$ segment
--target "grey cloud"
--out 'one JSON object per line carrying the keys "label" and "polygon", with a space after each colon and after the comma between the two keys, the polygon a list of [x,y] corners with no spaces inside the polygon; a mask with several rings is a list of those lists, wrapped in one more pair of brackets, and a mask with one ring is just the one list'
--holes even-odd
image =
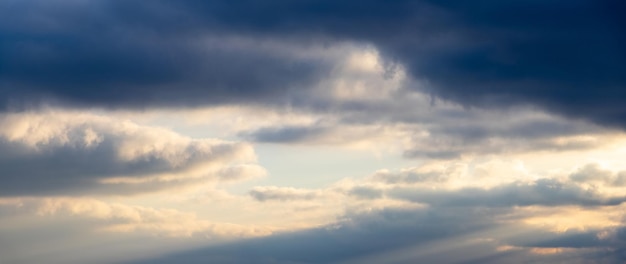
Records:
{"label": "grey cloud", "polygon": [[525,112],[525,110],[519,110],[500,115],[489,114],[482,112],[483,115],[460,114],[466,119],[454,118],[447,119],[444,117],[438,122],[426,125],[429,136],[413,137],[413,146],[407,147],[404,153],[405,157],[414,158],[424,157],[436,159],[452,159],[471,154],[493,154],[547,151],[559,152],[592,149],[603,145],[605,143],[594,138],[603,135],[610,135],[610,131],[604,131],[592,125],[570,120],[564,120],[554,116],[532,116],[532,112]]}
{"label": "grey cloud", "polygon": [[362,199],[375,199],[382,198],[383,196],[383,191],[379,189],[374,188],[360,187],[351,188],[348,194],[357,198]]}
{"label": "grey cloud", "polygon": [[267,187],[256,187],[249,191],[249,195],[256,200],[261,202],[272,201],[287,201],[312,200],[320,196],[315,190],[298,189],[287,187],[281,187],[269,186]]}
{"label": "grey cloud", "polygon": [[289,126],[287,127],[282,127],[278,128],[270,127],[262,128],[246,133],[240,134],[245,138],[258,142],[281,143],[289,143],[313,141],[316,139],[323,137],[331,131],[328,127],[314,126]]}
{"label": "grey cloud", "polygon": [[427,150],[418,147],[408,150],[403,153],[403,156],[407,158],[420,158],[435,159],[448,160],[460,158],[465,153],[467,153],[460,150]]}
{"label": "grey cloud", "polygon": [[626,172],[623,171],[619,172],[613,172],[608,170],[604,170],[600,168],[597,164],[588,164],[575,172],[568,177],[572,180],[576,182],[593,183],[602,183],[606,184],[610,186],[626,186]]}
{"label": "grey cloud", "polygon": [[407,158],[452,159],[470,155],[535,152],[540,151],[555,152],[576,151],[597,148],[608,143],[598,138],[605,136],[611,136],[614,131],[606,130],[588,123],[560,118],[526,109],[511,112],[497,113],[472,109],[464,109],[458,105],[440,104],[427,104],[424,94],[413,94],[411,99],[393,97],[381,100],[359,109],[345,108],[340,101],[333,109],[332,114],[318,112],[317,121],[306,125],[279,125],[252,129],[239,134],[243,138],[259,142],[298,144],[347,145],[365,141],[376,141],[387,140],[384,144],[395,140],[409,143],[402,143],[403,155]]}
{"label": "grey cloud", "polygon": [[431,170],[416,168],[406,169],[398,172],[380,171],[371,176],[371,179],[376,182],[382,182],[388,184],[400,184],[398,185],[407,184],[417,183],[440,182],[447,182],[451,177],[449,172],[455,168],[451,167],[443,170]]}
{"label": "grey cloud", "polygon": [[466,138],[458,137],[450,137],[447,135],[436,135],[426,139],[418,138],[414,139],[413,146],[408,146],[402,155],[407,158],[422,158],[446,160],[451,160],[470,155],[497,154],[539,152],[560,152],[589,150],[603,146],[603,142],[599,142],[595,139],[589,140],[581,138],[572,138],[559,141],[559,137],[547,138],[513,138],[493,136],[474,141],[466,141]]}
{"label": "grey cloud", "polygon": [[387,195],[395,198],[441,206],[468,206],[472,207],[476,206],[497,207],[526,206],[538,205],[541,206],[561,206],[568,205],[591,206],[614,206],[619,205],[626,201],[626,196],[605,196],[598,191],[593,189],[584,188],[576,184],[549,179],[542,179],[529,183],[518,183],[516,182],[487,189],[475,188],[465,188],[458,190],[434,190],[426,188],[397,188],[390,191]]}

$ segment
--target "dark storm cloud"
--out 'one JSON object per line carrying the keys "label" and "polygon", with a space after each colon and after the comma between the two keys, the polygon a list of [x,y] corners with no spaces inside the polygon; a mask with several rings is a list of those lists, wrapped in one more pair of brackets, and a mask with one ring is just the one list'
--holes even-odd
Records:
{"label": "dark storm cloud", "polygon": [[285,93],[314,83],[328,68],[318,61],[300,60],[285,54],[252,49],[210,48],[203,49],[195,45],[204,36],[243,36],[253,40],[272,39],[279,42],[331,44],[337,41],[353,41],[370,43],[376,46],[387,60],[403,63],[414,78],[426,81],[426,89],[432,94],[468,105],[499,107],[515,104],[535,104],[568,116],[581,117],[598,123],[623,126],[626,112],[623,102],[626,98],[626,60],[623,11],[624,3],[618,0],[530,1],[383,1],[365,0],[358,3],[331,1],[117,1],[74,1],[52,2],[28,0],[2,2],[0,95],[4,104],[50,98],[75,104],[119,107],[165,105],[191,105],[244,101],[265,102]]}

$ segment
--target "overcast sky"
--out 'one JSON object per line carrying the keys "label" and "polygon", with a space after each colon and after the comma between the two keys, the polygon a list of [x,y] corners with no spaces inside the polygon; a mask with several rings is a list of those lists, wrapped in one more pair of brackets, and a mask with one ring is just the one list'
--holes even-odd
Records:
{"label": "overcast sky", "polygon": [[0,0],[0,264],[43,263],[603,263],[626,263],[626,19],[626,2],[618,0],[488,0],[466,1],[443,0],[353,1],[317,0],[211,0]]}

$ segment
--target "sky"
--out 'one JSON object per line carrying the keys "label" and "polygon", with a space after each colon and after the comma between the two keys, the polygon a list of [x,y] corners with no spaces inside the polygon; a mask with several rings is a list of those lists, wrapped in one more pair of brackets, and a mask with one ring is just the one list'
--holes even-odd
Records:
{"label": "sky", "polygon": [[0,5],[0,264],[47,263],[137,263],[625,263],[626,259],[626,22],[626,2],[618,0],[477,0],[317,1],[255,0],[1,0]]}

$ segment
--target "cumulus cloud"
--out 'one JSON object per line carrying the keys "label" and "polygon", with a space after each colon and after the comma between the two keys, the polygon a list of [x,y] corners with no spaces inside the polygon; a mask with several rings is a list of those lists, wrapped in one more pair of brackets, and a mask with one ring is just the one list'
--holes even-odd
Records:
{"label": "cumulus cloud", "polygon": [[0,172],[3,184],[0,190],[1,196],[60,194],[133,193],[157,190],[206,181],[232,181],[265,175],[265,170],[255,164],[255,156],[252,147],[244,143],[229,142],[212,139],[192,139],[162,128],[142,126],[129,121],[122,121],[98,115],[57,112],[4,114],[0,119],[2,129],[0,133]]}

